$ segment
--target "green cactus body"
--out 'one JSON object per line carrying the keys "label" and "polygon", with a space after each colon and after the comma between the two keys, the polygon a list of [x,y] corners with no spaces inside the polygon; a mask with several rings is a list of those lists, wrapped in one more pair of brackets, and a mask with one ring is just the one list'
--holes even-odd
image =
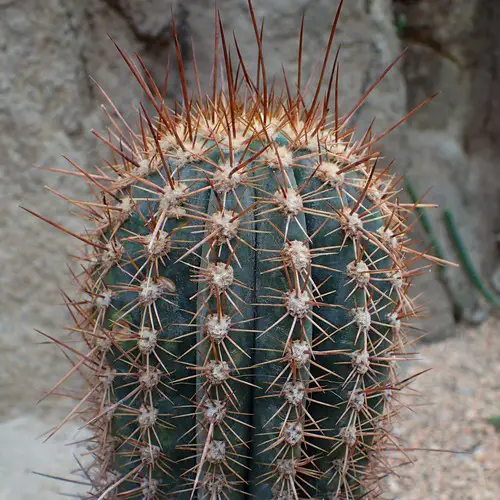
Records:
{"label": "green cactus body", "polygon": [[[239,82],[226,58],[228,94],[214,93],[212,98],[170,113],[155,92],[147,91],[159,115],[153,121],[142,108],[139,134],[122,134],[119,125],[113,124],[120,144],[108,144],[117,158],[111,167],[85,177],[99,191],[97,204],[78,204],[97,225],[82,237],[87,244],[86,269],[79,279],[89,303],[72,303],[78,327],[89,348],[84,365],[89,371],[90,390],[84,399],[90,416],[87,423],[95,431],[92,498],[261,499],[358,499],[374,493],[380,473],[378,456],[388,436],[393,412],[391,393],[398,388],[392,362],[405,351],[400,322],[415,313],[407,292],[409,275],[404,256],[417,253],[406,245],[405,224],[409,209],[397,205],[392,176],[375,170],[377,155],[370,151],[369,134],[357,141],[335,115],[336,129],[327,127],[326,106],[315,101],[308,109],[301,95],[280,100],[246,78]],[[236,97],[246,80],[246,101]]]}
{"label": "green cactus body", "polygon": [[[332,134],[321,129],[316,136],[321,148],[303,143],[292,125],[271,132],[278,119],[272,116],[270,125],[254,122],[242,138],[225,139],[207,129],[198,131],[191,156],[158,127],[157,146],[139,152],[148,170],[139,176],[137,165],[122,172],[115,184],[115,215],[101,229],[97,244],[104,248],[89,273],[95,313],[90,320],[107,375],[102,406],[96,418],[107,422],[103,432],[111,447],[108,472],[114,472],[111,491],[152,498],[167,496],[190,498],[193,491],[201,498],[243,498],[251,494],[261,498],[327,498],[341,494],[354,498],[368,475],[369,452],[384,435],[385,405],[391,381],[389,365],[394,352],[392,330],[401,302],[398,292],[404,283],[398,260],[398,239],[389,235],[387,218],[394,211],[376,195],[381,184],[370,184],[369,173],[374,160],[357,144],[336,140]],[[186,137],[186,125],[178,125],[177,136]],[[248,123],[247,112],[237,117],[239,123]]]}

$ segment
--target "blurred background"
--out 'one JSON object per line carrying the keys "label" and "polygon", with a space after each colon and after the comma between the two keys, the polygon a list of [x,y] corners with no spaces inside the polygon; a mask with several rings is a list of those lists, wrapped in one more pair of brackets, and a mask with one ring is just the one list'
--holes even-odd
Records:
{"label": "blurred background", "polygon": [[[378,86],[355,119],[363,130],[376,115],[375,131],[386,130],[432,93],[441,94],[390,135],[381,146],[386,159],[396,159],[395,170],[408,176],[406,197],[426,195],[427,202],[441,205],[429,212],[428,224],[415,223],[416,237],[448,259],[468,264],[457,270],[425,272],[413,289],[428,307],[428,316],[418,323],[427,335],[411,347],[418,355],[409,372],[434,368],[416,381],[411,400],[415,411],[406,413],[396,429],[405,447],[423,449],[409,455],[417,462],[398,471],[401,476],[388,481],[386,499],[500,499],[500,441],[494,418],[500,414],[500,333],[498,329],[500,198],[500,2],[493,0],[346,0],[336,38],[341,48],[340,113],[347,111],[405,47],[406,55]],[[99,82],[125,116],[135,121],[135,110],[143,97],[108,35],[128,54],[139,53],[160,85],[163,80],[167,59],[174,58],[171,13],[175,16],[188,81],[194,90],[192,41],[200,78],[207,85],[212,62],[213,0],[0,0],[0,336],[0,499],[53,499],[60,493],[77,491],[78,487],[31,474],[30,470],[65,476],[75,467],[75,446],[65,444],[85,437],[72,422],[44,445],[42,434],[59,423],[69,411],[71,401],[52,399],[35,406],[36,402],[70,367],[57,345],[47,345],[35,328],[58,338],[69,321],[59,289],[73,293],[67,265],[75,242],[18,208],[24,205],[74,231],[83,229],[71,215],[66,203],[44,190],[46,184],[72,198],[86,198],[86,185],[71,177],[42,171],[37,166],[67,168],[63,153],[86,169],[103,162],[106,152],[89,130],[104,130],[105,120],[99,106],[105,101],[90,76]],[[304,74],[312,73],[324,51],[338,0],[253,0],[257,19],[265,18],[265,52],[268,75],[283,89],[282,65],[292,81],[296,73],[296,52],[301,16],[305,9]],[[256,51],[246,0],[218,0],[228,39],[234,30],[251,71],[255,67]],[[177,71],[172,63],[168,99],[180,97]],[[423,332],[415,330],[409,334],[416,338]]]}

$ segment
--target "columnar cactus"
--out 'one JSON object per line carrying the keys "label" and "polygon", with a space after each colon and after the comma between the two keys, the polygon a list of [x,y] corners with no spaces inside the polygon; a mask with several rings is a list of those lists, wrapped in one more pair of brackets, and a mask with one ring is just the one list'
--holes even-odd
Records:
{"label": "columnar cactus", "polygon": [[[258,48],[259,76],[252,80],[241,57],[232,61],[222,31],[218,35],[223,50],[215,50],[213,89],[206,98],[190,96],[185,82],[176,35],[184,105],[169,110],[147,71],[122,53],[155,110],[155,119],[142,106],[139,112],[140,128],[135,132],[116,110],[108,139],[102,138],[115,159],[91,174],[77,168],[73,174],[87,181],[97,198],[92,202],[71,200],[93,227],[76,237],[85,244],[83,272],[76,276],[85,298],[68,302],[75,321],[73,332],[83,338],[88,348],[84,353],[67,344],[69,354],[78,356],[72,372],[83,372],[89,389],[70,416],[83,415],[94,433],[91,449],[95,461],[87,472],[92,481],[91,498],[259,499],[358,499],[377,495],[379,478],[388,472],[383,456],[394,416],[393,395],[406,384],[396,380],[395,363],[404,356],[405,339],[400,329],[416,311],[408,294],[411,265],[423,256],[407,242],[406,225],[412,206],[398,204],[396,182],[386,169],[377,169],[378,154],[370,148],[379,140],[368,131],[357,139],[348,125],[353,113],[339,118],[336,108],[329,118],[330,97],[335,96],[338,65],[334,63],[324,96],[320,93],[328,62],[331,39],[316,89],[307,96],[298,83],[294,96],[290,86],[282,99],[266,86],[260,31],[251,10]],[[226,74],[216,76],[221,63]],[[216,86],[222,77],[224,90]]]}

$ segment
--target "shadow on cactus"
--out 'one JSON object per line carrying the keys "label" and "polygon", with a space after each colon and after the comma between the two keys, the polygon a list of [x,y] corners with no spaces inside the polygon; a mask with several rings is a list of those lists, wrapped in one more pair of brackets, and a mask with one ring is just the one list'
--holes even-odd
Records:
{"label": "shadow on cactus", "polygon": [[[120,52],[156,112],[152,117],[141,105],[138,131],[125,122],[104,93],[117,116],[110,124],[110,140],[102,138],[114,160],[89,174],[73,163],[74,171],[65,172],[87,183],[97,198],[92,202],[69,200],[92,225],[83,235],[73,235],[84,244],[80,260],[85,270],[75,277],[83,295],[67,303],[75,322],[72,333],[83,338],[88,348],[83,353],[61,343],[88,384],[85,394],[67,419],[83,418],[94,434],[89,444],[94,460],[84,471],[89,483],[88,498],[264,499],[357,499],[380,495],[380,479],[390,473],[386,454],[396,450],[390,425],[398,410],[398,394],[410,380],[397,380],[396,365],[406,357],[403,328],[419,312],[409,295],[410,282],[423,258],[443,262],[415,250],[407,235],[407,222],[416,206],[398,203],[398,181],[385,169],[376,168],[380,156],[371,148],[397,125],[375,137],[369,128],[358,140],[348,125],[379,79],[344,117],[337,114],[338,59],[329,60],[339,9],[316,84],[305,91],[300,83],[303,24],[299,35],[298,80],[280,97],[267,85],[260,28],[249,3],[258,49],[258,76],[249,75],[236,42],[236,57],[231,57],[220,21],[215,41],[212,86],[205,97],[187,92],[178,40],[174,32],[184,104],[171,111],[142,63]],[[59,392],[63,380],[49,392]]]}

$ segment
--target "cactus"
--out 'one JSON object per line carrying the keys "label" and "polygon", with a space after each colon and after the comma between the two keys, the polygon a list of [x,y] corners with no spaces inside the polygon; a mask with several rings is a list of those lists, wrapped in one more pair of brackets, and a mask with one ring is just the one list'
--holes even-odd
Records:
{"label": "cactus", "polygon": [[[454,215],[450,209],[444,209],[443,218],[453,249],[457,255],[460,262],[469,281],[489,304],[495,306],[499,306],[499,299],[491,292],[474,265],[456,224]],[[427,236],[437,258],[442,262],[447,262],[447,264],[456,267],[460,265],[445,260],[445,252],[438,240],[432,223],[420,202],[414,187],[409,178],[405,179],[405,189],[411,200],[413,202],[421,224]],[[439,267],[439,274],[440,279],[447,292],[459,318],[463,317],[467,318],[469,322],[475,323],[484,321],[488,316],[488,311],[485,310],[479,311],[477,316],[467,311],[456,291],[450,283],[447,273],[448,269],[444,267]],[[426,208],[435,207],[435,205],[427,205]]]}
{"label": "cactus", "polygon": [[481,294],[487,302],[496,306],[500,305],[499,299],[490,291],[478,272],[473,263],[470,255],[458,230],[452,211],[449,209],[445,209],[443,217],[452,242],[468,278],[470,282]]}
{"label": "cactus", "polygon": [[[321,92],[340,8],[335,19],[316,90],[310,95],[301,89],[300,76],[295,96],[289,88],[281,99],[266,82],[261,33],[249,4],[258,47],[258,77],[252,80],[236,46],[238,60],[231,58],[221,25],[217,30],[212,91],[206,98],[188,94],[176,33],[174,38],[182,83],[183,105],[170,110],[139,57],[138,64],[120,52],[155,110],[154,118],[141,105],[138,131],[132,130],[115,108],[108,138],[99,136],[109,148],[114,160],[90,174],[73,163],[75,170],[63,171],[86,181],[97,198],[93,202],[69,200],[92,225],[84,234],[72,234],[84,244],[82,273],[74,275],[84,296],[66,301],[76,324],[70,330],[85,341],[86,351],[53,339],[74,358],[71,373],[82,373],[88,389],[66,420],[82,416],[94,435],[89,444],[93,460],[85,472],[92,484],[89,498],[263,499],[357,499],[378,495],[380,478],[388,474],[383,450],[395,448],[389,431],[397,409],[396,395],[408,382],[397,380],[396,363],[405,358],[405,337],[401,329],[418,311],[408,294],[416,263],[424,256],[409,244],[406,222],[414,207],[397,203],[398,184],[387,169],[377,170],[378,154],[371,149],[386,133],[373,138],[371,129],[357,139],[348,123],[369,92],[343,117],[329,111],[329,99],[337,94],[338,63],[335,59],[324,97]],[[49,392],[59,392],[66,377]],[[223,77],[225,91],[217,86]],[[298,60],[300,73],[301,29]]]}

